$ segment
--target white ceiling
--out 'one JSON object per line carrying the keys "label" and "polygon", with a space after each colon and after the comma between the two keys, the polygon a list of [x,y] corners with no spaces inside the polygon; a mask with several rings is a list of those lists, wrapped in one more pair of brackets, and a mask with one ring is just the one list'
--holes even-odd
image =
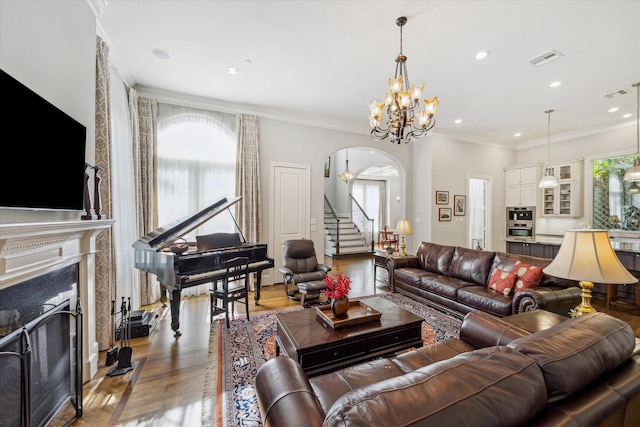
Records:
{"label": "white ceiling", "polygon": [[[367,105],[373,99],[380,100],[388,88],[387,79],[393,75],[400,46],[396,17],[405,16],[409,19],[403,30],[403,47],[411,83],[425,83],[424,97],[439,96],[440,103],[434,132],[451,135],[465,140],[524,146],[547,142],[547,109],[556,109],[551,118],[551,139],[636,123],[636,91],[631,85],[640,81],[640,1],[328,1],[238,1],[133,1],[104,0],[102,13],[98,17],[101,34],[110,45],[114,63],[128,83],[144,90],[167,91],[206,99],[228,111],[240,111],[325,127],[368,134]],[[564,56],[541,67],[528,62],[553,49]],[[171,55],[170,61],[157,58],[151,51],[158,47]],[[491,53],[483,62],[473,59],[476,52],[484,49]],[[623,90],[628,94],[607,99],[605,95]],[[227,74],[227,67],[238,67],[238,75]],[[564,84],[551,90],[549,84],[559,79]],[[615,113],[607,112],[612,106],[621,108]],[[624,113],[631,113],[633,117],[622,119]]]}

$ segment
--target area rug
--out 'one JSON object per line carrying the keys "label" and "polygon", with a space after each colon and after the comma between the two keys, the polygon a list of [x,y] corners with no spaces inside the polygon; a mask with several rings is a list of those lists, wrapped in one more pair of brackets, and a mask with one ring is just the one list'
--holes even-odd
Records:
{"label": "area rug", "polygon": [[[209,344],[209,354],[205,377],[202,407],[202,425],[221,427],[250,426],[255,427],[262,426],[260,414],[254,387],[255,376],[262,364],[275,355],[275,339],[276,329],[275,314],[303,309],[297,307],[274,312],[256,313],[251,315],[249,320],[244,316],[231,320],[230,329],[226,328],[223,320],[212,323]],[[389,293],[356,298],[361,299],[376,296],[381,297],[404,308],[424,318],[423,331],[423,341],[427,343],[444,340],[445,338],[458,336],[461,320],[447,315],[400,294]]]}

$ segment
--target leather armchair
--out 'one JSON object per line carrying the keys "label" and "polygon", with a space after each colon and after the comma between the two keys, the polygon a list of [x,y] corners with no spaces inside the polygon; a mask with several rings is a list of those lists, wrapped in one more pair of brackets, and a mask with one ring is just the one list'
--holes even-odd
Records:
{"label": "leather armchair", "polygon": [[[283,274],[284,280],[284,289],[288,299],[299,300],[298,284],[312,282],[323,281],[329,271],[331,271],[331,267],[325,264],[318,263],[313,241],[309,239],[298,239],[284,241],[283,261],[284,265],[279,268],[279,272]],[[315,295],[308,295],[307,299],[320,296],[320,291]]]}

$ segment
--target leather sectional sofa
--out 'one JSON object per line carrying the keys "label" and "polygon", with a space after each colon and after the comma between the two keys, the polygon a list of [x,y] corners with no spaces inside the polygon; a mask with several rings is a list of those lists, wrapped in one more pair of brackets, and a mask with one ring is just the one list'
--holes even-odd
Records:
{"label": "leather sectional sofa", "polygon": [[300,366],[291,358],[279,356],[266,362],[256,376],[256,392],[264,426],[448,426],[494,427],[499,426],[638,426],[640,421],[640,359],[633,331],[627,323],[603,313],[593,313],[570,319],[532,334],[496,316],[478,311],[465,315],[458,338],[453,338],[392,357],[373,360],[309,379]]}
{"label": "leather sectional sofa", "polygon": [[534,267],[544,268],[550,263],[551,259],[472,249],[422,242],[418,248],[415,256],[397,257],[389,257],[387,263],[389,274],[389,285],[392,291],[407,294],[412,297],[417,297],[424,302],[461,316],[473,310],[479,310],[502,317],[530,310],[541,309],[568,316],[571,309],[581,302],[579,283],[575,281],[557,278],[538,271],[542,276],[538,285],[534,288],[514,289],[507,295],[490,288],[490,280],[496,268],[506,273],[514,271],[517,262],[524,263]]}

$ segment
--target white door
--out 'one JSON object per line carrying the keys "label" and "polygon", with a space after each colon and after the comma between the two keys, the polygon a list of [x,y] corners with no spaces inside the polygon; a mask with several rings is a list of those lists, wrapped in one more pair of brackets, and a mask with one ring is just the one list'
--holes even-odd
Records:
{"label": "white door", "polygon": [[[283,265],[283,245],[286,240],[294,239],[309,238],[309,223],[310,202],[309,191],[310,169],[309,165],[280,164],[272,163],[272,191],[271,204],[273,208],[272,215],[272,233],[273,238],[270,246],[274,259],[275,274],[274,283],[281,283],[283,279],[276,270]],[[317,253],[322,254],[322,248],[316,248]]]}
{"label": "white door", "polygon": [[468,225],[468,247],[475,249],[480,248],[487,250],[491,250],[492,246],[491,235],[491,187],[492,181],[491,177],[475,176],[468,176],[468,198],[467,215],[469,216]]}

